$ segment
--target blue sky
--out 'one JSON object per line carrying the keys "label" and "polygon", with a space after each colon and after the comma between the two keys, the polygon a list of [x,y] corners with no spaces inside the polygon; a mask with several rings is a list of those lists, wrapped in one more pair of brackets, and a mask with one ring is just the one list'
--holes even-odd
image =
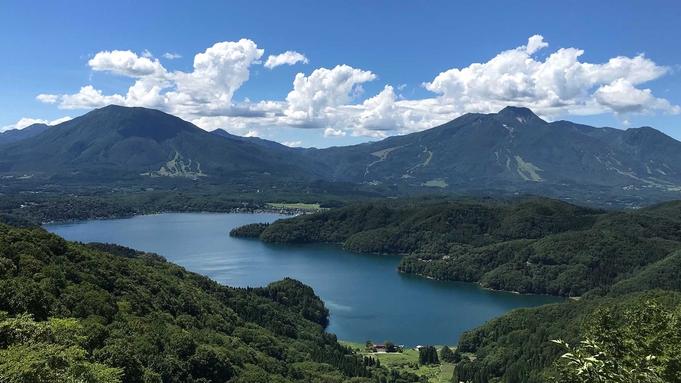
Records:
{"label": "blue sky", "polygon": [[[3,1],[0,5],[0,52],[0,129],[20,128],[35,120],[56,122],[110,103],[158,108],[186,119],[209,131],[219,127],[240,135],[256,135],[288,144],[321,147],[350,144],[426,129],[468,112],[494,112],[506,105],[527,106],[549,120],[565,119],[597,126],[630,127],[649,125],[681,140],[681,54],[679,50],[681,2],[673,1],[602,1],[598,2],[496,1],[455,2],[451,1],[316,1],[190,2],[168,1]],[[165,53],[182,57],[165,58]]]}

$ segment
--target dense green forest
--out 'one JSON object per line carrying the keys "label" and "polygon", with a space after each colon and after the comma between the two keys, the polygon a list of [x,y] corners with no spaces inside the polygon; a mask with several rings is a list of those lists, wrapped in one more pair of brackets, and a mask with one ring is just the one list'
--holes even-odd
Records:
{"label": "dense green forest", "polygon": [[230,236],[243,237],[259,237],[270,224],[268,223],[252,223],[254,224],[249,224],[238,227],[231,230],[229,234]]}
{"label": "dense green forest", "polygon": [[200,193],[173,191],[151,191],[136,193],[121,193],[110,195],[93,195],[35,194],[17,194],[3,195],[0,199],[0,222],[21,227],[55,221],[69,221],[119,217],[166,212],[249,212],[264,210],[274,210],[267,206],[266,202],[271,202],[264,197],[256,195],[209,194],[205,195]]}
{"label": "dense green forest", "polygon": [[374,201],[380,201],[394,207],[409,205],[424,206],[447,202],[495,204],[506,204],[520,201],[541,199],[541,197],[526,195],[507,197],[475,196],[452,196],[432,195],[386,200],[379,193],[365,190],[356,185],[318,181],[291,189],[280,189],[276,188],[258,189],[252,186],[241,185],[242,189],[218,186],[196,185],[192,188],[182,185],[168,184],[173,190],[146,190],[140,187],[130,188],[117,187],[107,191],[75,189],[73,193],[48,191],[29,192],[14,190],[7,193],[0,192],[0,222],[17,227],[39,226],[44,223],[58,221],[68,221],[126,217],[135,215],[168,212],[257,212],[261,211],[278,212],[287,214],[308,213],[303,210],[287,208],[274,208],[269,203],[280,203],[291,204],[298,203],[319,204],[320,208],[337,208],[349,205]]}
{"label": "dense green forest", "polygon": [[273,283],[264,288],[240,289],[226,287],[168,262],[156,254],[140,252],[110,244],[85,244],[69,242],[40,228],[20,229],[0,224],[0,373],[12,382],[92,381],[97,382],[274,382],[303,381],[307,382],[386,381],[387,371],[364,365],[363,359],[337,343],[335,336],[324,332],[328,317],[328,310],[310,288],[295,280],[287,279]]}
{"label": "dense green forest", "polygon": [[[636,211],[624,212],[610,212],[577,206],[554,200],[539,199],[515,204],[474,204],[445,202],[422,206],[378,204],[357,205],[278,221],[266,227],[250,228],[249,233],[251,237],[261,230],[260,239],[265,242],[302,243],[325,242],[342,243],[346,250],[373,253],[404,254],[398,269],[402,272],[423,275],[436,279],[475,282],[492,289],[565,296],[580,296],[590,291],[598,291],[602,296],[614,285],[663,259],[681,247],[681,213],[678,201]],[[234,236],[248,228],[234,230]]]}
{"label": "dense green forest", "polygon": [[[512,383],[540,383],[556,373],[554,366],[558,358],[566,352],[551,341],[559,339],[576,346],[588,334],[587,325],[599,311],[606,309],[614,313],[619,320],[610,324],[616,328],[627,324],[627,319],[624,313],[639,306],[648,299],[654,299],[664,306],[673,309],[681,305],[681,293],[661,290],[653,290],[616,297],[606,297],[553,304],[527,309],[517,309],[512,311],[462,335],[459,341],[459,351],[476,353],[476,359],[472,361],[465,359],[456,366],[455,379],[477,383],[501,382]],[[645,321],[637,324],[643,326]]]}
{"label": "dense green forest", "polygon": [[556,378],[549,380],[553,382],[586,383],[609,381],[637,383],[641,382],[664,383],[681,381],[681,307],[673,308],[666,307],[652,298],[629,309],[616,311],[608,308],[600,308],[585,325],[583,331],[583,340],[576,346],[559,339],[551,341],[560,346],[565,352],[555,364],[558,371]]}

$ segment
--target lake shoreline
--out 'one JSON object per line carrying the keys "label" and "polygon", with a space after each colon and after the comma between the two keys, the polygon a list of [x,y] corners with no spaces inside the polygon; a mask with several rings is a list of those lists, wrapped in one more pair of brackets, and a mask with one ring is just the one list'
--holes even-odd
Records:
{"label": "lake shoreline", "polygon": [[180,210],[166,210],[154,212],[134,214],[114,214],[107,216],[84,219],[56,220],[41,222],[41,226],[58,224],[82,222],[93,221],[112,220],[148,216],[155,216],[165,214],[184,213],[193,214],[275,214],[292,217],[298,215],[315,213],[316,211],[301,209],[259,208],[252,209],[244,208],[235,208],[227,211],[221,210],[184,211]]}
{"label": "lake shoreline", "polygon": [[163,255],[168,261],[209,278],[220,284],[236,288],[263,286],[288,277],[298,280],[313,288],[330,312],[330,321],[326,331],[337,335],[339,339],[365,341],[367,337],[375,340],[396,339],[407,345],[425,344],[456,344],[461,334],[511,310],[520,307],[532,307],[557,301],[556,297],[526,296],[487,292],[472,283],[444,283],[419,277],[408,278],[396,272],[400,257],[351,252],[335,244],[315,244],[272,246],[262,242],[231,237],[227,234],[232,228],[258,222],[270,222],[287,216],[277,209],[267,209],[258,214],[254,208],[230,214],[221,212],[178,212],[174,214],[140,214],[136,219],[109,219],[47,225],[45,229],[72,241],[113,243],[139,250]]}
{"label": "lake shoreline", "polygon": [[413,275],[436,281],[450,282],[467,283],[471,283],[477,285],[485,290],[497,292],[503,292],[510,293],[523,296],[543,296],[567,299],[574,299],[578,301],[579,297],[565,297],[557,295],[546,294],[528,293],[521,293],[516,291],[508,290],[496,289],[488,287],[483,285],[479,282],[469,282],[456,280],[438,279],[427,275],[415,273],[407,273],[403,272],[398,269],[397,272],[402,274],[409,275]]}

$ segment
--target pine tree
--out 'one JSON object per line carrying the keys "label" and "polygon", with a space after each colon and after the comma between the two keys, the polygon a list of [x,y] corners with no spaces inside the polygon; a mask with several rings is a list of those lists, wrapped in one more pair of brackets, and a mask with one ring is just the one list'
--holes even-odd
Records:
{"label": "pine tree", "polygon": [[444,362],[452,363],[454,358],[454,354],[452,350],[447,346],[444,346],[440,351],[440,359]]}
{"label": "pine tree", "polygon": [[461,353],[458,348],[454,350],[452,362],[455,363],[459,363],[462,359],[463,357]]}
{"label": "pine tree", "polygon": [[433,346],[428,346],[430,347],[429,352],[429,364],[440,364],[436,348]]}

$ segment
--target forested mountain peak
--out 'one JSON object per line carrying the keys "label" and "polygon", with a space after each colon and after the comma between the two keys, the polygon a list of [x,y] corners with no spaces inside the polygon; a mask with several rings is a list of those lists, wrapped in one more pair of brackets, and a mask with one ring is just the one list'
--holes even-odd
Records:
{"label": "forested mountain peak", "polygon": [[37,135],[6,146],[0,152],[0,171],[11,172],[42,172],[48,174],[66,173],[85,178],[95,176],[99,180],[114,182],[121,178],[140,177],[181,177],[196,179],[202,177],[229,178],[267,177],[308,179],[321,178],[324,167],[286,151],[227,136],[219,137],[175,116],[153,109],[111,105],[90,112],[77,118],[57,125]]}
{"label": "forested mountain peak", "polygon": [[124,138],[133,137],[147,138],[160,142],[174,137],[181,132],[204,132],[194,125],[182,119],[158,110],[140,107],[126,107],[115,105],[110,105],[92,111],[82,116],[72,120],[71,126],[77,124],[82,127],[83,131],[104,134],[111,132],[115,132]]}
{"label": "forested mountain peak", "polygon": [[395,184],[441,191],[460,192],[531,193],[554,197],[588,200],[602,200],[601,204],[611,203],[620,205],[645,200],[646,204],[681,197],[681,147],[681,143],[651,128],[646,127],[626,130],[599,128],[563,121],[547,123],[527,108],[509,106],[497,113],[487,114],[469,113],[437,127],[419,132],[393,137],[367,145],[304,151],[305,155],[332,166],[334,180]]}
{"label": "forested mountain peak", "polygon": [[496,114],[496,117],[504,119],[514,119],[523,124],[533,125],[536,124],[546,124],[546,122],[536,115],[533,111],[528,108],[524,107],[507,106]]}

